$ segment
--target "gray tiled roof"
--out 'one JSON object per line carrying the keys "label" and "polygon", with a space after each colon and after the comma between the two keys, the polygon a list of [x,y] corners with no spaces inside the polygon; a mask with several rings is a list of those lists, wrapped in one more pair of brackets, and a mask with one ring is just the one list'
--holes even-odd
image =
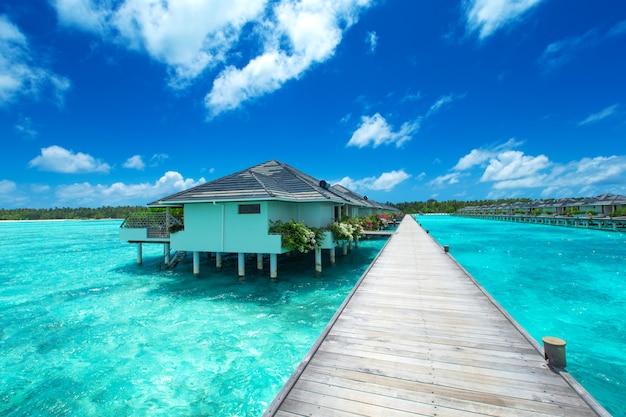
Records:
{"label": "gray tiled roof", "polygon": [[329,201],[341,203],[351,202],[349,200],[320,181],[282,162],[272,160],[244,170],[155,201],[148,206],[171,205],[179,205],[186,202],[239,201],[262,200],[305,201]]}

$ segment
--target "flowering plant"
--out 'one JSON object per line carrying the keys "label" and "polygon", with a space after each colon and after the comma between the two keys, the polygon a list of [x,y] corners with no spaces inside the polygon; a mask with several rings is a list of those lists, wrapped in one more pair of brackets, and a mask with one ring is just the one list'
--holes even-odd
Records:
{"label": "flowering plant", "polygon": [[349,220],[345,222],[334,222],[327,227],[332,233],[334,241],[346,241],[350,242],[358,238],[363,235],[363,227],[356,221]]}
{"label": "flowering plant", "polygon": [[296,223],[293,219],[286,223],[279,220],[274,222],[270,221],[269,233],[281,234],[281,246],[290,250],[295,250],[305,253],[313,249],[317,246],[320,246],[323,240],[323,229],[313,229],[308,227],[303,223]]}

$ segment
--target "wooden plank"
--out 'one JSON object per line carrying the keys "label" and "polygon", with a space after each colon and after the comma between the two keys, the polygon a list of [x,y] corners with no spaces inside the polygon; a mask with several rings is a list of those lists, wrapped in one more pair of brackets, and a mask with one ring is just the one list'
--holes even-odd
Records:
{"label": "wooden plank", "polygon": [[366,272],[311,350],[266,412],[266,416],[312,415],[350,417],[358,415],[404,416],[409,415],[459,415],[575,416],[608,415],[567,373],[558,374],[548,368],[538,344],[435,242],[408,216]]}

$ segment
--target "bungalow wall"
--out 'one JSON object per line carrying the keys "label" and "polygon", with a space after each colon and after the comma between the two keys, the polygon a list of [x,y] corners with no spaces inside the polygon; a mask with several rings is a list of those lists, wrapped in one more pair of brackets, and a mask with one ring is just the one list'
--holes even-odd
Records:
{"label": "bungalow wall", "polygon": [[240,203],[231,202],[214,204],[208,203],[185,204],[184,209],[185,229],[171,235],[171,248],[177,250],[207,252],[248,253],[281,253],[280,244],[280,236],[268,234],[268,202],[259,202],[260,213],[239,214],[239,207]]}
{"label": "bungalow wall", "polygon": [[[260,201],[254,202],[201,203],[184,204],[184,230],[171,234],[171,246],[173,250],[208,252],[242,253],[281,253],[280,236],[268,233],[270,221],[280,220],[286,222],[292,219],[297,222],[302,222],[311,227],[324,227],[333,222],[333,211],[334,203],[300,203],[276,201]],[[245,214],[241,213],[240,206],[254,206],[258,204],[258,210],[243,210]]]}

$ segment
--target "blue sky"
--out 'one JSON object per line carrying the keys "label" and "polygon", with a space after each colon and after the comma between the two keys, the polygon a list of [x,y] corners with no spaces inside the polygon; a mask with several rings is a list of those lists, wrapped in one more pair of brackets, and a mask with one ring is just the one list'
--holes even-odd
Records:
{"label": "blue sky", "polygon": [[198,2],[190,0],[4,0],[0,5],[0,162],[0,204],[1,208],[122,205],[143,205],[155,199],[275,158],[320,179],[343,185],[380,202],[521,197],[540,198],[590,196],[606,193],[626,194],[626,2],[619,0],[333,0],[239,0]]}

